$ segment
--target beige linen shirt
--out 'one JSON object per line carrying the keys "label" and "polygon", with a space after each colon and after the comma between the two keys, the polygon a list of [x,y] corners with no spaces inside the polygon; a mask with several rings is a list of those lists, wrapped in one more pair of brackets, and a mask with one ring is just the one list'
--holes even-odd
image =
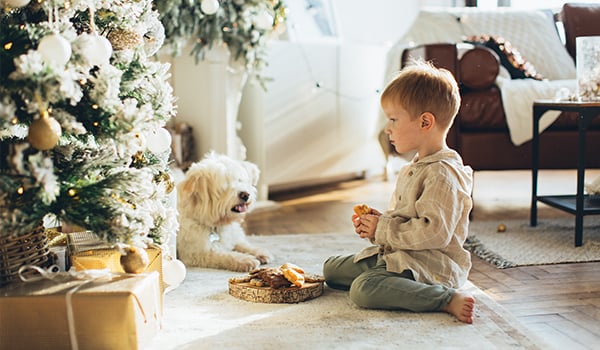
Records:
{"label": "beige linen shirt", "polygon": [[418,154],[413,161],[402,168],[399,174],[389,209],[380,216],[372,242],[374,245],[366,248],[354,257],[355,262],[382,252],[388,271],[400,273],[407,269],[412,271],[416,281],[431,284],[440,284],[449,287],[458,288],[466,282],[471,265],[470,253],[462,247],[468,234],[469,214],[472,208],[472,197],[473,172],[470,167],[464,165],[460,156],[453,150],[447,148],[419,160]]}

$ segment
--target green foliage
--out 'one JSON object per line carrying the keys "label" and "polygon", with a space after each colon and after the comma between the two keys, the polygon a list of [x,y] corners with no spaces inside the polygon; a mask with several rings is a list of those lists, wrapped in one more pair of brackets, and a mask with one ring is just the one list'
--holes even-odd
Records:
{"label": "green foliage", "polygon": [[[219,8],[216,13],[208,15],[202,12],[201,1],[181,0],[154,0],[165,30],[165,43],[173,55],[180,55],[186,44],[192,43],[191,54],[199,61],[204,60],[208,50],[218,45],[225,44],[231,53],[231,60],[241,62],[250,73],[255,75],[258,80],[264,83],[265,79],[261,73],[267,64],[267,57],[266,44],[269,37],[274,35],[283,24],[285,20],[285,7],[282,0],[221,0]],[[272,19],[266,26],[265,19]]]}

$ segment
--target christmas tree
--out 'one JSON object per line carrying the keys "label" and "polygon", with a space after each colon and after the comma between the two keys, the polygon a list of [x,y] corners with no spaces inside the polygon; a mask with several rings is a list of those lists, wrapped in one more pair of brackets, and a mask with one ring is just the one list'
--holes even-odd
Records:
{"label": "christmas tree", "polygon": [[59,222],[92,231],[106,241],[141,245],[152,242],[163,244],[177,229],[176,211],[168,205],[168,195],[174,185],[169,173],[170,136],[164,126],[175,113],[174,96],[169,82],[169,66],[152,59],[164,41],[164,29],[150,0],[32,0],[5,0],[0,15],[0,236],[25,234],[53,218]]}

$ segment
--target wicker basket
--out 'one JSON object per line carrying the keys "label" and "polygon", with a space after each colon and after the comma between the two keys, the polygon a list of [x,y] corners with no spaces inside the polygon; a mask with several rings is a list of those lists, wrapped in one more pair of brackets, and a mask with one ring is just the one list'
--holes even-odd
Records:
{"label": "wicker basket", "polygon": [[[0,237],[0,285],[19,279],[18,272],[21,266],[30,265],[45,267],[50,264],[49,248],[44,228],[43,226],[39,226],[31,232],[23,235],[16,236]],[[34,273],[31,269],[23,274]]]}

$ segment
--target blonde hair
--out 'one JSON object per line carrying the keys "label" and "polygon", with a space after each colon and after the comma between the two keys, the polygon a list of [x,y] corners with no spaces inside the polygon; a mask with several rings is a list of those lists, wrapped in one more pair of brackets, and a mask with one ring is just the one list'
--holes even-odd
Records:
{"label": "blonde hair", "polygon": [[434,115],[438,124],[444,128],[449,129],[459,109],[461,100],[458,85],[453,75],[446,69],[434,67],[432,63],[421,60],[416,60],[402,69],[398,75],[386,86],[381,96],[381,103],[388,102],[400,104],[409,113],[412,118],[416,118],[425,112],[430,112]]}

